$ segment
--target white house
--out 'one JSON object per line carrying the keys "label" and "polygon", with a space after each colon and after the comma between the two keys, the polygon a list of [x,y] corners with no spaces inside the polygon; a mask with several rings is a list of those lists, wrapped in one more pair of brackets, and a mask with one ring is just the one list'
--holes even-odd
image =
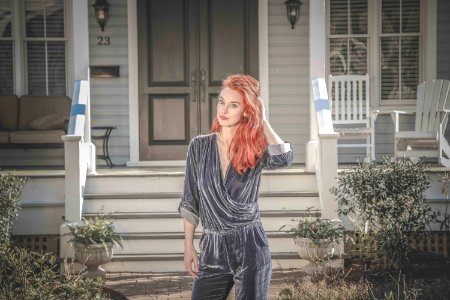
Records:
{"label": "white house", "polygon": [[[302,0],[298,21],[292,29],[287,16],[284,0],[109,0],[108,21],[102,31],[96,19],[93,0],[0,0],[0,95],[52,95],[73,97],[75,80],[89,80],[86,89],[86,121],[77,119],[84,127],[65,137],[65,149],[2,149],[0,143],[0,167],[21,167],[19,173],[30,176],[23,195],[23,207],[13,232],[31,239],[31,244],[44,244],[59,232],[63,215],[66,221],[79,221],[81,215],[102,211],[113,212],[117,228],[130,237],[125,248],[109,266],[109,270],[179,270],[182,251],[182,224],[176,212],[182,185],[184,161],[188,143],[193,136],[209,132],[221,81],[229,73],[248,73],[259,79],[270,122],[277,133],[293,146],[295,158],[293,168],[264,173],[260,207],[275,261],[280,267],[302,265],[292,253],[292,238],[277,231],[293,217],[302,215],[307,207],[314,206],[323,216],[334,217],[336,205],[328,190],[335,182],[339,164],[354,163],[366,154],[362,149],[347,148],[336,151],[336,134],[320,134],[311,87],[311,79],[342,74],[368,74],[370,85],[369,95],[373,109],[380,110],[375,123],[375,154],[377,160],[394,153],[394,126],[389,112],[396,109],[410,111],[415,109],[417,84],[435,78],[450,79],[450,2],[443,0]],[[91,137],[103,131],[89,130],[90,126],[113,126],[108,148],[116,168],[94,168]],[[439,205],[443,204],[436,181],[428,196]],[[413,127],[414,118],[407,115],[400,120],[403,128]],[[102,152],[101,144],[94,140],[97,154]],[[105,166],[104,161],[98,158],[96,166]]]}

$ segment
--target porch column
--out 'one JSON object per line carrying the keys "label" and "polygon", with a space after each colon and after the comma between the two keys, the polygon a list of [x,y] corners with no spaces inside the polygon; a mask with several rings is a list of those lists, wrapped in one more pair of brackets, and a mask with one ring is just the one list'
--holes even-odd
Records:
{"label": "porch column", "polygon": [[[89,28],[88,11],[90,8],[88,0],[82,1],[71,1],[72,7],[71,25],[72,33],[72,58],[71,66],[73,71],[72,76],[72,82],[79,80],[86,80],[89,82],[88,89],[90,88],[89,75]],[[84,142],[87,143],[88,152],[84,154],[89,156],[88,170],[89,174],[96,174],[96,159],[95,146],[91,141],[90,97],[90,91],[88,91],[85,115]],[[73,84],[70,88],[70,94],[73,94]]]}
{"label": "porch column", "polygon": [[268,35],[268,0],[258,0],[258,19],[259,45],[259,78],[261,94],[263,101],[267,118],[270,120],[269,103],[269,58]]}
{"label": "porch column", "polygon": [[[309,61],[310,67],[310,80],[309,84],[311,87],[311,80],[320,77],[325,78],[326,52],[326,36],[325,32],[326,16],[326,4],[325,0],[315,0],[309,2],[309,18],[310,22],[309,27],[309,37],[310,57]],[[310,114],[311,118],[310,123],[310,140],[307,145],[306,154],[306,170],[309,171],[314,172],[317,158],[317,144],[318,132],[313,95],[310,88]]]}
{"label": "porch column", "polygon": [[138,43],[137,0],[127,0],[127,4],[128,48],[128,59],[129,77],[128,81],[129,89],[129,132],[130,154],[129,160],[127,163],[127,167],[131,164],[139,162],[139,108],[138,69]]}

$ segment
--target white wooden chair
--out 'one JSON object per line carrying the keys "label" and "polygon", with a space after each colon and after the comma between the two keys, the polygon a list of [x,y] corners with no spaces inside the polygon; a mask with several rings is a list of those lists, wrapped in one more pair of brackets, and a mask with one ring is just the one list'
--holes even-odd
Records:
{"label": "white wooden chair", "polygon": [[346,140],[363,140],[363,143],[338,143],[338,148],[366,148],[366,161],[375,160],[375,150],[374,123],[377,115],[376,111],[372,111],[369,94],[369,76],[367,75],[338,75],[329,77],[328,88],[331,104],[333,124],[337,126],[333,129],[340,134],[339,139]]}
{"label": "white wooden chair", "polygon": [[399,114],[406,114],[406,112],[399,111],[395,111],[395,159],[406,156],[416,159],[420,157],[433,157],[438,158],[440,164],[450,168],[450,147],[444,135],[450,110],[450,80],[435,79],[430,81],[419,83],[417,90],[417,99],[415,115],[415,127],[414,131],[399,131]]}

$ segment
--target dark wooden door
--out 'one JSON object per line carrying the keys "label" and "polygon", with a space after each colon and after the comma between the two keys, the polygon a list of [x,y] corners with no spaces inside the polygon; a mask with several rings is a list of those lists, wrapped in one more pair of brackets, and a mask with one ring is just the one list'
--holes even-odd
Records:
{"label": "dark wooden door", "polygon": [[176,160],[185,159],[187,146],[190,140],[196,135],[209,133],[211,122],[215,114],[216,100],[223,78],[232,73],[245,73],[258,77],[258,43],[257,0],[144,0],[139,2],[139,88],[140,160]]}

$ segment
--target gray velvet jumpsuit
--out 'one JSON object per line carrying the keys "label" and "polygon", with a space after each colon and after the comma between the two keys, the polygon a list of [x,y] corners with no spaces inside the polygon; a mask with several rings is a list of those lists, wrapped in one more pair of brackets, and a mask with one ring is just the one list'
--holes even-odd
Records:
{"label": "gray velvet jumpsuit", "polygon": [[235,282],[236,298],[240,300],[262,300],[267,299],[272,270],[271,257],[267,237],[261,223],[259,208],[257,203],[262,169],[274,169],[292,164],[293,156],[289,142],[277,145],[268,145],[261,160],[254,169],[250,169],[240,175],[230,163],[223,179],[221,170],[219,154],[216,141],[216,134],[213,134],[198,136],[193,139],[188,147],[184,192],[178,210],[182,217],[191,223],[197,225],[200,219],[203,226],[203,233],[200,240],[199,271],[193,285],[192,299],[208,299],[215,300],[226,299],[228,294]]}

